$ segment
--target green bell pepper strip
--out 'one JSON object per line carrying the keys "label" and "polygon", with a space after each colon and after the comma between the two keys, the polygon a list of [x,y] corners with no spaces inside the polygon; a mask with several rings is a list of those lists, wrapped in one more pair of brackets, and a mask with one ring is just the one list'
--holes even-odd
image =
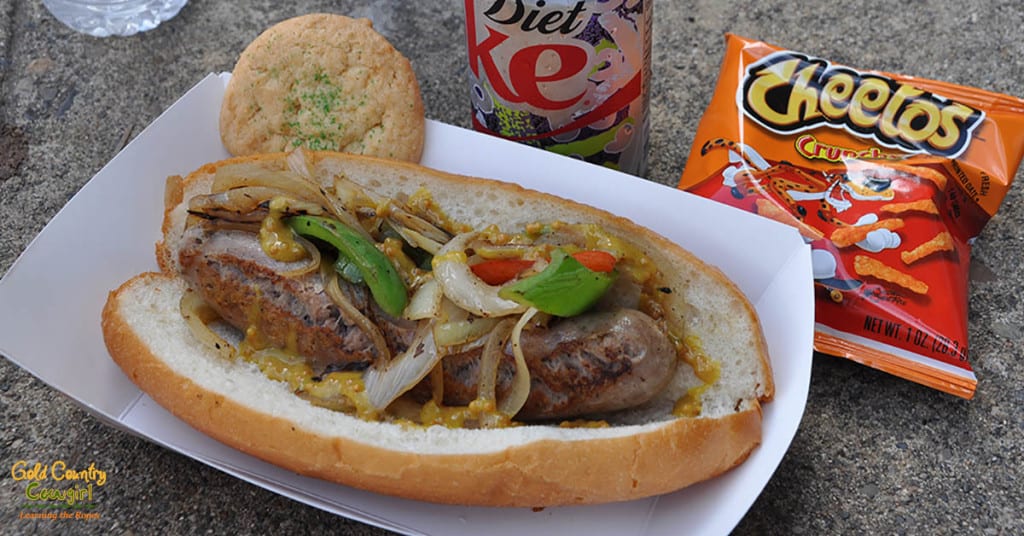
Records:
{"label": "green bell pepper strip", "polygon": [[370,241],[337,220],[319,216],[300,215],[287,218],[284,221],[290,228],[303,237],[318,239],[336,248],[340,257],[344,257],[357,267],[377,304],[387,313],[396,317],[400,316],[407,305],[408,297],[405,285],[388,257],[383,253]]}
{"label": "green bell pepper strip", "polygon": [[561,249],[557,249],[552,252],[550,264],[539,273],[503,287],[499,290],[498,295],[502,298],[533,307],[543,312],[562,317],[574,316],[583,312],[599,300],[615,280],[616,274],[592,271]]}

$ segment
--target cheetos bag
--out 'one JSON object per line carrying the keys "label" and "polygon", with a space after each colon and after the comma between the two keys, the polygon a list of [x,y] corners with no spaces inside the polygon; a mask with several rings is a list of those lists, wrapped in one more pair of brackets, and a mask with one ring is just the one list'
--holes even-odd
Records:
{"label": "cheetos bag", "polygon": [[717,87],[700,125],[678,187],[795,227],[811,247],[816,303],[816,350],[850,359],[968,399],[973,396],[977,380],[970,366],[967,333],[967,291],[970,244],[998,208],[1010,186],[1024,152],[1024,100],[952,84],[834,65],[826,60],[730,35]]}

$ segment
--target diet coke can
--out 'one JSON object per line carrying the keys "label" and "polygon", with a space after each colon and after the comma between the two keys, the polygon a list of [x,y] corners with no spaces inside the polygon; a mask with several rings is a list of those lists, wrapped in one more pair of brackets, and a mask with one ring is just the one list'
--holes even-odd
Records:
{"label": "diet coke can", "polygon": [[648,118],[652,8],[653,0],[465,0],[469,69],[474,129],[629,173],[642,175],[646,168],[649,123]]}

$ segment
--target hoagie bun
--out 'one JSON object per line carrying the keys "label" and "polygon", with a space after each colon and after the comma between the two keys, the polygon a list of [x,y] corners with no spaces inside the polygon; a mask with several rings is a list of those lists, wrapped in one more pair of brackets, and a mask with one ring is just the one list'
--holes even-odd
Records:
{"label": "hoagie bun", "polygon": [[[250,361],[228,358],[195,337],[181,314],[180,304],[191,283],[181,275],[189,270],[190,227],[189,200],[209,193],[219,171],[233,165],[256,166],[279,171],[295,167],[296,157],[278,154],[233,159],[204,166],[181,181],[169,181],[163,241],[156,247],[161,273],[141,274],[111,293],[103,313],[103,331],[110,354],[134,383],[167,409],[201,431],[233,447],[293,471],[381,493],[440,503],[531,507],[629,500],[669,492],[717,475],[742,462],[761,441],[761,402],[772,399],[773,385],[764,340],[754,310],[739,290],[719,271],[663,237],[607,212],[505,183],[450,175],[411,164],[338,154],[306,152],[297,161],[327,191],[339,176],[380,198],[402,199],[423,190],[447,219],[477,230],[494,224],[509,234],[544,221],[598,226],[603,236],[626,239],[653,269],[650,284],[659,289],[657,324],[682,345],[680,363],[648,401],[631,407],[569,419],[516,420],[506,427],[430,426],[395,418],[367,418],[313,404],[286,382],[271,380]],[[717,379],[699,379],[691,362],[716,363]]]}

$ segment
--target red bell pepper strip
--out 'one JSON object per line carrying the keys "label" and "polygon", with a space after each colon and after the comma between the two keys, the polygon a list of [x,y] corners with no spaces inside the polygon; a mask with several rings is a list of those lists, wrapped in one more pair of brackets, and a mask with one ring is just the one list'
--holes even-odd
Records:
{"label": "red bell pepper strip", "polygon": [[[491,259],[470,266],[473,273],[487,284],[494,285],[501,285],[513,279],[521,273],[534,265],[534,261],[523,259]],[[617,261],[614,255],[601,250],[587,250],[574,253],[571,256],[587,268],[595,272],[611,272],[614,268]]]}
{"label": "red bell pepper strip", "polygon": [[525,270],[533,266],[534,261],[522,259],[491,259],[469,266],[474,274],[486,283],[490,285],[499,285],[509,281]]}
{"label": "red bell pepper strip", "polygon": [[611,272],[614,268],[617,261],[615,256],[607,252],[599,250],[587,250],[574,253],[571,256],[590,270],[596,272]]}

